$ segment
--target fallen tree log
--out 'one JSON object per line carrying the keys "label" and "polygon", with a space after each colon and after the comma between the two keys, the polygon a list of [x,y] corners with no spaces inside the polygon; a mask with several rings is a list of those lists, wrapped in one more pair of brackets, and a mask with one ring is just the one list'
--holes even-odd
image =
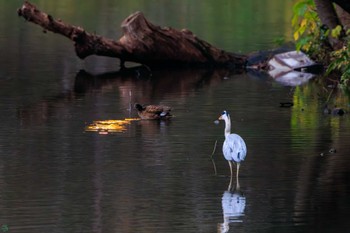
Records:
{"label": "fallen tree log", "polygon": [[120,58],[122,68],[125,61],[135,62],[152,67],[177,66],[224,66],[237,69],[244,68],[247,60],[247,56],[238,54],[227,52],[217,48],[195,36],[191,31],[184,29],[180,31],[175,29],[166,27],[162,28],[153,24],[147,20],[141,12],[136,12],[125,19],[121,24],[123,36],[117,41],[87,32],[82,28],[64,23],[63,21],[41,11],[34,5],[27,1],[25,1],[21,8],[17,10],[18,15],[22,17],[28,21],[41,26],[46,31],[51,31],[62,35],[75,42],[75,50],[78,57],[83,59],[91,55],[96,55]]}

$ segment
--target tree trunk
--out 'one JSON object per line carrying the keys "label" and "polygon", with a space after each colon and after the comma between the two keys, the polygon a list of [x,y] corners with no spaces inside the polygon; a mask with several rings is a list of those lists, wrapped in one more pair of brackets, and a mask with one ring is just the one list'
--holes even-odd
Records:
{"label": "tree trunk", "polygon": [[123,21],[121,26],[124,34],[118,41],[116,41],[94,34],[86,32],[83,28],[66,24],[60,20],[56,20],[52,16],[40,11],[32,4],[26,1],[18,11],[18,15],[35,24],[39,25],[46,30],[60,34],[75,42],[75,50],[78,57],[83,59],[91,55],[96,55],[120,58],[122,67],[125,61],[129,61],[143,64],[152,67],[175,66],[225,66],[238,69],[244,68],[247,60],[246,56],[223,51],[196,37],[191,31],[184,29],[180,31],[170,28],[163,28],[154,25],[148,21],[141,12],[137,12],[131,15]]}
{"label": "tree trunk", "polygon": [[333,2],[337,4],[339,6],[344,10],[350,14],[350,1],[348,0],[333,0]]}
{"label": "tree trunk", "polygon": [[[333,29],[338,25],[340,25],[340,23],[334,7],[331,0],[315,0],[316,10],[317,8],[318,15],[322,23],[322,24],[326,25],[328,29],[332,30]],[[340,49],[343,45],[343,44],[339,39],[331,37],[331,33],[329,34],[328,39],[333,49]]]}
{"label": "tree trunk", "polygon": [[329,0],[315,0],[315,4],[317,9],[317,11],[322,23],[326,25],[329,29],[332,29],[339,25],[339,21],[337,16],[333,5],[331,1]]}
{"label": "tree trunk", "polygon": [[348,31],[346,30],[350,29],[350,13],[349,13],[342,8],[338,5],[336,5],[336,11],[340,22],[344,29],[344,31]]}

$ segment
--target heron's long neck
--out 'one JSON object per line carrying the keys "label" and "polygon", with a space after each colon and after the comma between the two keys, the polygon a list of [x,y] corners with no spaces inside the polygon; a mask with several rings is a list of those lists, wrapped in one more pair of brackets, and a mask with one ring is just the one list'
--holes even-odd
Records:
{"label": "heron's long neck", "polygon": [[231,134],[231,121],[229,117],[225,119],[225,129],[224,133],[226,137],[227,136]]}

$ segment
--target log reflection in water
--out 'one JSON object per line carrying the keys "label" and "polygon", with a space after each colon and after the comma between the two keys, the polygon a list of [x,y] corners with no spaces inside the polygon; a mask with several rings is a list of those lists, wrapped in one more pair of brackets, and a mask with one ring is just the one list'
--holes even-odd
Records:
{"label": "log reflection in water", "polygon": [[[176,69],[158,70],[152,71],[148,68],[144,66],[135,67],[123,69],[119,71],[100,74],[94,74],[81,70],[76,74],[74,85],[71,90],[51,96],[43,96],[41,100],[33,104],[21,106],[17,110],[17,116],[22,125],[41,124],[47,121],[50,117],[62,119],[70,119],[73,113],[67,108],[71,103],[81,99],[88,95],[103,95],[108,92],[112,92],[119,91],[119,104],[123,106],[131,113],[132,103],[141,102],[145,104],[152,103],[157,99],[157,101],[169,98],[185,99],[192,91],[217,85],[226,77],[235,73],[235,71],[227,69],[205,69],[201,68],[193,69]],[[136,117],[131,115],[123,117]]]}

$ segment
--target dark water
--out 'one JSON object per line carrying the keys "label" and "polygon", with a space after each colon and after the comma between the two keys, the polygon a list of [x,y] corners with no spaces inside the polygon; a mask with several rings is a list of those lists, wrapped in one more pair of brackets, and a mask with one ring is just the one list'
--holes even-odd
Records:
{"label": "dark water", "polygon": [[[0,43],[3,55],[0,59],[0,224],[9,226],[9,232],[267,232],[347,232],[350,209],[350,156],[350,121],[348,115],[340,116],[324,115],[322,110],[325,100],[348,109],[349,100],[347,94],[321,85],[316,81],[297,87],[286,87],[267,76],[259,76],[250,73],[236,74],[226,70],[200,70],[196,69],[151,71],[135,68],[125,74],[119,72],[115,59],[95,58],[79,61],[74,55],[71,43],[57,35],[41,33],[40,29],[16,17],[15,10],[21,5],[21,1],[0,2],[8,10],[2,16]],[[137,8],[147,12],[153,20],[162,25],[177,23],[178,27],[189,27],[227,50],[246,51],[270,48],[273,44],[268,32],[264,39],[245,33],[234,33],[228,29],[229,22],[221,25],[215,23],[229,19],[236,24],[234,30],[246,31],[239,26],[256,23],[256,17],[275,35],[286,29],[288,25],[275,21],[283,17],[283,11],[276,11],[275,6],[289,10],[292,3],[282,4],[278,1],[235,1],[237,6],[257,9],[255,16],[244,21],[235,12],[227,11],[227,4],[216,10],[210,1],[197,1],[161,4],[162,9],[182,10],[182,18],[177,14],[166,15],[152,7],[153,2],[122,1],[118,3],[111,1],[93,1],[83,6],[63,1],[34,1],[70,22],[76,22],[102,34],[112,36],[119,22]],[[240,189],[228,193],[229,168],[221,153],[224,125],[213,123],[225,108],[231,113],[233,130],[245,139],[248,149],[247,159],[242,165],[239,179]],[[130,106],[136,102],[165,104],[171,106],[175,117],[170,121],[131,121],[124,124],[122,132],[97,132],[85,131],[96,120],[121,120],[138,117]],[[217,139],[217,147],[213,156],[218,174],[214,175],[214,168],[210,157]],[[295,102],[292,108],[280,108],[280,102]],[[209,34],[214,28],[224,33],[218,38]],[[254,27],[259,36],[264,30]],[[220,16],[203,18],[200,14]],[[105,22],[114,22],[118,22],[110,26]],[[94,13],[97,20],[90,19]],[[334,148],[337,153],[329,153]]]}

